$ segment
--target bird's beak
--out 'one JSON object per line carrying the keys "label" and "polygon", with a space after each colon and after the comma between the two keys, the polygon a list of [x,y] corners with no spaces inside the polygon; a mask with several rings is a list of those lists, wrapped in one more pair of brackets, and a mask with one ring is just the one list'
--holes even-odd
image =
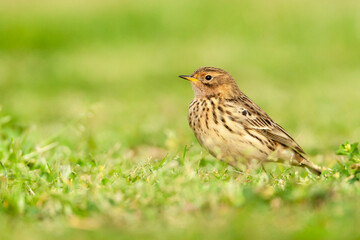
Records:
{"label": "bird's beak", "polygon": [[179,77],[187,80],[193,82],[195,82],[199,81],[199,80],[189,75],[180,75]]}

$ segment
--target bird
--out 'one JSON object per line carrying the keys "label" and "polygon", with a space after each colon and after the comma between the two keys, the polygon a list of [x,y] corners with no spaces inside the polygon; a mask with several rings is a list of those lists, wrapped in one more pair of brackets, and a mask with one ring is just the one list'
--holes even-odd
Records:
{"label": "bird", "polygon": [[277,123],[273,120],[255,103],[240,90],[235,80],[229,73],[222,69],[213,67],[201,67],[195,71],[190,75],[180,75],[179,77],[190,81],[194,92],[194,97],[189,106],[188,115],[188,119],[189,125],[193,131],[200,145],[216,158],[238,169],[245,166],[249,168],[250,164],[254,161],[261,164],[269,162],[289,163],[289,165],[303,167],[317,175],[321,175],[323,169],[309,160],[305,152],[293,138]]}

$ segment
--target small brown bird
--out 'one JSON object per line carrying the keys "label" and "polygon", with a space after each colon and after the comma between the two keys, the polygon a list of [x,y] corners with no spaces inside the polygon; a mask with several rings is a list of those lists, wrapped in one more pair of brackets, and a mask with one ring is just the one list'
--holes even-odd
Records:
{"label": "small brown bird", "polygon": [[228,73],[222,69],[211,67],[202,67],[197,70],[191,75],[180,75],[179,77],[191,81],[195,95],[193,100],[189,106],[188,118],[189,124],[194,132],[197,139],[204,148],[215,157],[237,168],[240,166],[247,165],[254,159],[261,163],[266,162],[288,162],[292,165],[304,167],[317,175],[321,175],[321,168],[313,163],[306,159],[305,152],[285,130],[275,122],[257,105],[244,94],[239,89],[233,77]]}

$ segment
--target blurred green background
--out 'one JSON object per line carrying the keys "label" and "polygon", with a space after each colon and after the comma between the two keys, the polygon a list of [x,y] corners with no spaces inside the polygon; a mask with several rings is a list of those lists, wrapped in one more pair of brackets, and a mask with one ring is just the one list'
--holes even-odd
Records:
{"label": "blurred green background", "polygon": [[[259,105],[276,121],[285,128],[316,161],[328,165],[322,160],[328,156],[332,156],[339,145],[347,140],[351,142],[358,141],[360,136],[360,2],[351,0],[322,0],[222,1],[191,0],[173,1],[158,0],[154,1],[136,0],[130,1],[58,0],[50,1],[0,0],[0,99],[1,111],[9,115],[18,124],[30,129],[23,149],[30,149],[30,145],[43,146],[55,140],[73,151],[89,152],[98,156],[120,148],[126,153],[130,149],[137,151],[172,152],[181,156],[184,146],[194,144],[193,155],[201,151],[187,123],[187,108],[193,96],[190,84],[176,76],[190,73],[202,66],[220,67],[231,73],[237,81],[241,90]],[[241,217],[256,213],[249,222],[243,219],[235,220],[254,230],[263,215],[257,208],[242,212]],[[288,220],[291,213],[283,212],[274,217],[269,213],[265,214],[267,223]],[[157,208],[143,203],[144,212],[150,216],[156,216]],[[206,217],[191,219],[204,229],[208,228]],[[298,237],[318,236],[310,223],[308,231]],[[304,224],[309,220],[300,208],[298,212]],[[180,215],[187,205],[175,210],[174,219]],[[171,205],[170,197],[154,203]],[[326,212],[311,216],[325,219],[329,217]],[[266,232],[254,232],[248,236],[267,236]],[[25,203],[35,207],[39,199]],[[350,206],[342,212],[355,214]],[[124,221],[131,225],[132,214]],[[227,230],[208,237],[222,236]],[[179,184],[176,191],[181,192],[184,186]],[[196,184],[203,185],[201,177]],[[140,228],[142,222],[133,222]],[[236,204],[231,203],[229,213]],[[186,217],[182,223],[191,222]],[[212,184],[228,184],[216,181]],[[53,160],[55,169],[58,160]],[[77,203],[75,197],[70,204]],[[195,238],[199,235],[188,233]],[[198,192],[191,187],[190,192]],[[44,194],[51,190],[43,189]],[[146,189],[152,191],[152,185]],[[343,225],[336,225],[340,230]]]}
{"label": "blurred green background", "polygon": [[174,129],[187,142],[195,140],[187,125],[187,107],[192,98],[192,90],[188,83],[178,78],[178,74],[188,74],[202,66],[213,66],[223,68],[235,77],[241,89],[294,136],[307,151],[314,153],[332,150],[346,140],[357,140],[360,132],[359,90],[360,84],[360,3],[356,1],[237,1],[78,1],[2,1],[0,11],[0,102],[4,110],[16,117],[23,123],[38,125],[46,136],[96,105],[95,114],[98,120],[94,134],[132,145],[140,143],[163,145],[166,129]]}

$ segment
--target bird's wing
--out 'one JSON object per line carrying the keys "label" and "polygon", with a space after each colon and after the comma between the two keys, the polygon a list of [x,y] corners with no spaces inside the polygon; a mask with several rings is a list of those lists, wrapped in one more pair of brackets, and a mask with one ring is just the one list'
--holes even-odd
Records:
{"label": "bird's wing", "polygon": [[270,139],[292,149],[302,155],[306,153],[304,151],[296,142],[282,127],[275,123],[275,125],[271,130],[267,129],[257,129],[259,133],[260,133]]}
{"label": "bird's wing", "polygon": [[247,130],[252,130],[257,132],[269,139],[282,145],[292,149],[297,152],[301,155],[305,154],[304,150],[300,147],[292,137],[279,125],[275,122],[258,106],[247,97],[243,96],[240,100],[240,107],[237,107],[237,116],[243,124],[244,128]]}

